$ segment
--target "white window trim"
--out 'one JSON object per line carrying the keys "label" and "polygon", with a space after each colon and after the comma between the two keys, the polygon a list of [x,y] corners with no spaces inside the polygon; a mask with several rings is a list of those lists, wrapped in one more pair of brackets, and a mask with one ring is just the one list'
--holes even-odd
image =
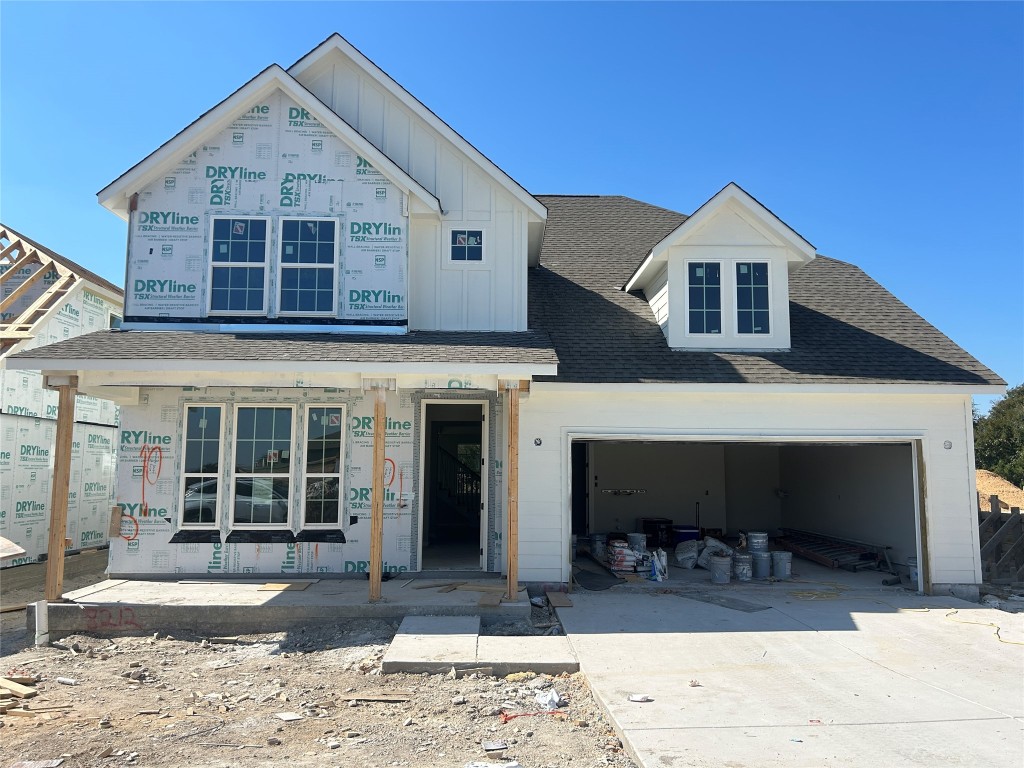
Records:
{"label": "white window trim", "polygon": [[[706,258],[694,258],[684,260],[684,329],[687,337],[721,339],[726,337],[728,330],[727,299],[726,294],[727,284],[723,271],[727,262],[720,259]],[[690,330],[690,308],[689,293],[690,285],[690,264],[719,264],[719,311],[721,331],[719,333],[695,332]]]}
{"label": "white window trim", "polygon": [[[231,449],[230,490],[228,508],[229,529],[234,530],[276,530],[291,529],[294,516],[296,479],[296,471],[294,462],[296,454],[296,441],[297,433],[295,416],[297,408],[295,403],[266,403],[262,402],[252,403],[247,402],[241,403],[235,402],[232,407],[233,411]],[[237,452],[237,435],[238,413],[240,408],[254,408],[289,409],[291,413],[291,432],[289,448],[289,470],[287,474],[289,482],[288,518],[282,523],[239,523],[235,521],[234,511],[235,505],[236,481],[241,478],[276,478],[284,473],[263,474],[241,473],[236,471],[235,456]]]}
{"label": "white window trim", "polygon": [[[273,223],[273,218],[268,216],[236,215],[223,215],[215,214],[210,216],[208,229],[207,268],[207,293],[206,308],[208,317],[263,316],[268,316],[268,299],[270,291],[270,283],[272,263],[270,258],[271,246],[274,240]],[[214,262],[213,258],[214,236],[214,225],[216,220],[230,219],[261,220],[267,223],[267,233],[263,265],[264,269],[263,304],[262,309],[256,310],[235,311],[229,310],[216,310],[212,309],[213,287],[213,281],[212,277],[214,266],[231,268],[240,267],[258,267],[261,263],[251,262],[240,263],[232,262]]]}
{"label": "white window trim", "polygon": [[[204,530],[219,530],[219,525],[224,506],[223,481],[223,472],[225,464],[225,442],[226,422],[225,413],[228,407],[222,403],[189,402],[184,404],[182,412],[183,426],[181,441],[179,473],[180,485],[178,496],[180,505],[179,509],[177,529],[189,531]],[[188,435],[187,430],[187,413],[190,408],[218,408],[221,412],[218,449],[218,468],[215,478],[219,487],[217,505],[213,522],[208,524],[184,524],[185,493],[187,489],[185,465]]]}
{"label": "white window trim", "polygon": [[[316,216],[283,216],[278,218],[276,249],[277,262],[275,270],[275,275],[277,280],[276,303],[277,315],[288,317],[338,317],[340,261],[339,256],[342,233],[342,222],[340,218]],[[315,268],[328,266],[323,264],[285,264],[283,260],[283,225],[284,221],[327,221],[335,223],[334,259],[331,265],[334,275],[332,281],[332,306],[330,310],[316,312],[294,311],[282,311],[283,275],[283,270],[288,269],[307,267]]]}
{"label": "white window trim", "polygon": [[[482,224],[468,223],[453,224],[443,226],[443,238],[441,246],[441,258],[442,268],[456,270],[491,269],[490,243],[491,235],[488,227]],[[452,260],[451,255],[451,243],[452,231],[473,230],[481,232],[482,241],[482,257],[480,261],[468,261]]]}
{"label": "white window trim", "polygon": [[[774,300],[774,286],[773,263],[771,259],[737,256],[733,258],[688,258],[684,260],[684,300],[683,304],[684,320],[684,334],[686,338],[703,339],[720,339],[723,343],[713,349],[746,349],[741,342],[746,341],[772,339],[777,338],[779,322]],[[689,324],[690,303],[689,298],[689,267],[690,263],[718,263],[720,267],[721,311],[722,331],[718,334],[691,332]],[[768,280],[769,304],[768,308],[770,332],[766,334],[754,333],[739,333],[738,328],[738,313],[736,267],[738,263],[755,264],[767,264]]]}
{"label": "white window trim", "polygon": [[[346,436],[348,430],[347,409],[344,404],[335,402],[323,403],[310,402],[305,404],[302,410],[303,416],[303,428],[302,441],[303,449],[302,464],[299,468],[300,472],[299,485],[301,491],[300,518],[302,530],[342,530],[345,516],[346,498],[345,492],[346,468],[345,460]],[[337,474],[339,484],[338,517],[337,523],[306,523],[306,486],[307,480],[310,476],[306,469],[308,442],[307,436],[309,408],[339,408],[341,412],[341,436],[339,469],[337,473],[312,473],[316,477],[330,477]]]}
{"label": "white window trim", "polygon": [[[738,258],[731,261],[732,279],[732,318],[734,329],[734,337],[738,339],[753,339],[773,338],[775,334],[776,319],[774,315],[772,261],[764,259],[750,259]],[[736,270],[738,264],[765,264],[767,274],[768,306],[767,310],[768,314],[769,333],[740,333],[739,328],[739,309],[737,293],[739,287]]]}

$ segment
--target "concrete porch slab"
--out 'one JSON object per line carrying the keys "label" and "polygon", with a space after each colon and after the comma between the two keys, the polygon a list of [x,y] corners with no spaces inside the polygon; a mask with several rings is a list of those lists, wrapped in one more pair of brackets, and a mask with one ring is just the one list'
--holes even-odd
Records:
{"label": "concrete porch slab", "polygon": [[[530,605],[524,591],[518,600],[487,608],[478,605],[480,593],[467,590],[440,592],[435,588],[413,589],[424,584],[423,580],[383,582],[381,600],[371,604],[368,599],[368,583],[360,580],[320,580],[301,590],[261,591],[263,584],[289,582],[288,578],[198,581],[107,580],[63,595],[68,602],[48,606],[50,636],[55,639],[78,631],[104,635],[131,634],[159,631],[191,631],[201,634],[222,635],[282,631],[309,624],[335,622],[349,618],[399,619],[409,616],[474,616],[487,623],[530,619]],[[31,605],[27,619],[30,630],[35,628],[34,611]],[[480,583],[493,584],[497,581],[483,579]]]}

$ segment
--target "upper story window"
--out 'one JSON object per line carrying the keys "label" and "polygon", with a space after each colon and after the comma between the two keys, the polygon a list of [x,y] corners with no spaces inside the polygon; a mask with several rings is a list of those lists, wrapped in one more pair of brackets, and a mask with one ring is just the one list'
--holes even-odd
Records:
{"label": "upper story window", "polygon": [[721,313],[721,265],[716,262],[689,262],[688,267],[688,332],[698,334],[720,334],[722,330]]}
{"label": "upper story window", "polygon": [[211,270],[210,313],[242,313],[257,314],[266,312],[265,294],[268,241],[268,221],[261,218],[213,218],[213,234],[211,240]]}
{"label": "upper story window", "polygon": [[736,310],[737,334],[770,334],[770,321],[768,264],[764,262],[737,262],[736,267]]}
{"label": "upper story window", "polygon": [[450,257],[451,261],[468,262],[478,262],[483,261],[483,231],[478,229],[452,229],[450,239],[451,244]]}
{"label": "upper story window", "polygon": [[280,309],[281,313],[326,314],[334,312],[336,305],[336,288],[335,271],[337,247],[336,221],[327,219],[283,219],[281,223],[280,246]]}

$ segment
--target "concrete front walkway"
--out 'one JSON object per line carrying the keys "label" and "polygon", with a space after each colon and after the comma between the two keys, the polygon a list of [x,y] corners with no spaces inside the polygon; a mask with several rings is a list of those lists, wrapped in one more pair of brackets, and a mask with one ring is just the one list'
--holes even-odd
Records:
{"label": "concrete front walkway", "polygon": [[[926,598],[902,591],[805,582],[725,586],[667,581],[655,587],[626,585],[604,592],[574,592],[574,607],[557,611],[589,683],[639,764],[646,766],[887,766],[973,766],[1019,768],[1024,764],[1024,646],[1000,642],[991,623],[999,626],[1002,640],[1024,643],[1024,615],[1002,613],[952,598]],[[635,704],[627,699],[634,693],[650,695],[652,702]]]}

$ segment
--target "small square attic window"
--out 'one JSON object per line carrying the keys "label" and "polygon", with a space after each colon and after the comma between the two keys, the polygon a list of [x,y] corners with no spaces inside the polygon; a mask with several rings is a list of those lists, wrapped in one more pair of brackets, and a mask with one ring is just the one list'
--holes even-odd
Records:
{"label": "small square attic window", "polygon": [[452,261],[483,261],[483,230],[453,229],[451,233],[451,244],[450,257]]}

